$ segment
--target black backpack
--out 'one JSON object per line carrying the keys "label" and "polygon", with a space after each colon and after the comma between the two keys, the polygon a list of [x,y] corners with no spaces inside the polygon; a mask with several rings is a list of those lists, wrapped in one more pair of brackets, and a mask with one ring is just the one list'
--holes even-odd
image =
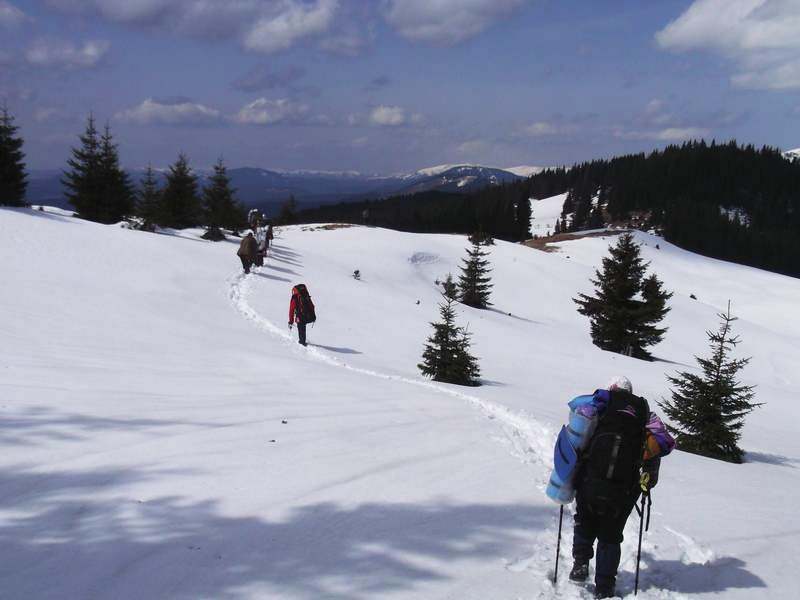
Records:
{"label": "black backpack", "polygon": [[596,514],[613,516],[628,508],[628,504],[635,499],[646,434],[645,429],[649,416],[649,408],[646,400],[622,390],[610,391],[610,399],[604,413],[599,421],[588,448],[583,457],[581,492],[582,501]]}
{"label": "black backpack", "polygon": [[315,307],[305,284],[299,284],[294,287],[298,292],[299,302],[298,307],[301,321],[305,323],[314,323],[316,320]]}

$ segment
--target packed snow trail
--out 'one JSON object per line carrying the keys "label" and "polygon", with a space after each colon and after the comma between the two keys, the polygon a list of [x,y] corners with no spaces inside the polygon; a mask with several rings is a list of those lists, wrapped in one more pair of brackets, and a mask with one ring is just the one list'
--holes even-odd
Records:
{"label": "packed snow trail", "polygon": [[[298,344],[291,334],[258,313],[248,302],[253,277],[240,273],[229,280],[229,297],[236,310],[244,317],[261,329],[279,340],[292,351],[308,358],[370,377],[399,382],[432,390],[467,401],[481,410],[486,417],[499,422],[505,435],[503,442],[512,456],[526,464],[532,464],[536,467],[533,473],[538,491],[544,496],[552,463],[552,450],[555,440],[555,431],[529,416],[515,413],[503,406],[433,382],[356,367],[335,358],[311,345],[304,347]],[[572,505],[566,506],[560,557],[559,579],[555,587],[552,583],[557,525],[553,523],[539,533],[533,554],[508,561],[506,567],[509,571],[529,573],[534,581],[542,581],[538,598],[592,598],[590,587],[574,585],[568,578],[571,561],[571,535],[573,524]],[[628,572],[634,571],[637,552],[638,516],[634,510],[626,525],[618,587],[621,593],[633,587]],[[655,567],[645,573],[645,577],[652,575],[649,590],[642,589],[641,598],[684,599],[684,595],[656,588],[653,584],[669,585],[669,577],[657,569],[658,558],[654,556],[657,546],[645,540],[642,546],[644,554],[650,557]],[[692,539],[665,526],[680,542],[680,547],[685,549],[684,555],[697,554]],[[714,554],[709,552],[708,557],[700,564],[706,564]],[[553,513],[558,514],[557,505],[552,505]],[[258,274],[261,270],[256,267],[251,271]]]}

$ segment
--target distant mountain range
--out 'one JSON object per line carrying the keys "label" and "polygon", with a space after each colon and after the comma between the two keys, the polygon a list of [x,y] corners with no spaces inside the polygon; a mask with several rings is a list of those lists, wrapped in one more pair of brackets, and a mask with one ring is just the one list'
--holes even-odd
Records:
{"label": "distant mountain range", "polygon": [[[386,197],[435,190],[459,193],[468,193],[484,187],[515,181],[542,171],[542,167],[521,166],[504,169],[462,164],[458,165],[443,165],[422,169],[410,174],[386,175],[364,174],[350,171],[340,172],[312,171],[279,171],[247,167],[229,169],[229,174],[238,197],[247,207],[254,207],[271,212],[292,194],[302,207],[344,201]],[[69,208],[60,183],[61,172],[56,170],[34,170],[29,173],[28,202]],[[128,171],[133,181],[138,183],[143,175],[141,170]],[[199,171],[201,185],[208,176],[209,172]],[[161,169],[158,173],[163,185],[166,172]]]}

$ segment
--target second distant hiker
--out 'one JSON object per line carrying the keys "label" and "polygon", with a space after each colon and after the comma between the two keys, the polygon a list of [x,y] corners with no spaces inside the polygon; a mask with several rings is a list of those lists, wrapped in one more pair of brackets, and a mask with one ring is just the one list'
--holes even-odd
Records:
{"label": "second distant hiker", "polygon": [[306,337],[306,327],[308,323],[312,323],[316,321],[315,307],[305,284],[298,284],[292,288],[292,293],[289,310],[289,328],[291,329],[294,323],[297,323],[299,342],[302,346],[307,346]]}
{"label": "second distant hiker", "polygon": [[249,275],[251,266],[255,263],[258,252],[258,244],[254,236],[252,230],[245,235],[240,244],[240,247],[237,253],[241,260],[243,268],[245,273]]}

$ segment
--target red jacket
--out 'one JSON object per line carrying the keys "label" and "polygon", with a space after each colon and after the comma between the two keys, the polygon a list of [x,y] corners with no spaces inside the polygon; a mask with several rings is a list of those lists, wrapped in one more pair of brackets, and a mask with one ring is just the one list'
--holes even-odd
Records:
{"label": "red jacket", "polygon": [[289,325],[300,321],[300,312],[299,308],[300,306],[300,302],[299,293],[293,289],[292,292],[292,296],[290,301],[289,314]]}

